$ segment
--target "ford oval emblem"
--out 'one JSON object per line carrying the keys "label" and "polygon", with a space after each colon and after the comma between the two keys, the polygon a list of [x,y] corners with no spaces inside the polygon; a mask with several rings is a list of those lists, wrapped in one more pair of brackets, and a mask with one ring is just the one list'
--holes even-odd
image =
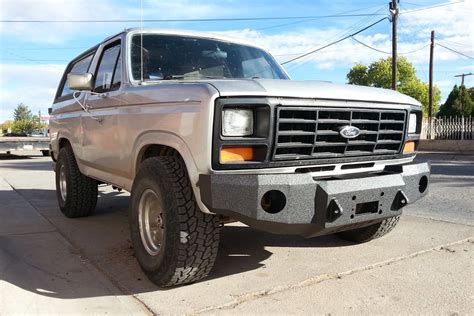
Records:
{"label": "ford oval emblem", "polygon": [[341,128],[339,132],[341,136],[347,139],[351,139],[355,138],[360,135],[360,129],[354,126],[345,126]]}

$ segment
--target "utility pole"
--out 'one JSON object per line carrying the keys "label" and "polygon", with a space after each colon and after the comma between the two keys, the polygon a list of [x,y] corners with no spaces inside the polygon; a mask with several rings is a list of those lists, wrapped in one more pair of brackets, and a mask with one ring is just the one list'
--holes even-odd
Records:
{"label": "utility pole", "polygon": [[397,5],[399,1],[400,0],[393,0],[389,3],[390,15],[391,13],[392,31],[392,88],[393,90],[397,90],[397,20],[399,12]]}
{"label": "utility pole", "polygon": [[456,77],[460,77],[462,78],[461,85],[462,87],[464,84],[464,79],[467,75],[468,76],[474,75],[473,73],[463,73],[461,74],[453,76]]}
{"label": "utility pole", "polygon": [[431,34],[430,52],[429,71],[429,102],[428,115],[429,119],[428,126],[428,139],[431,139],[432,116],[433,102],[433,67],[434,47],[435,31],[433,30],[432,29]]}

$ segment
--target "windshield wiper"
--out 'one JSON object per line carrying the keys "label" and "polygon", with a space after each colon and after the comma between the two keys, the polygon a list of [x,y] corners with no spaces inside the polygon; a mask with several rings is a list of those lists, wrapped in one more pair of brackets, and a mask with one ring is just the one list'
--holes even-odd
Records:
{"label": "windshield wiper", "polygon": [[224,79],[228,77],[223,76],[217,76],[199,75],[200,76],[191,75],[185,76],[187,75],[168,75],[162,78],[164,79],[161,80],[166,80],[183,79],[187,79],[191,80],[196,79]]}
{"label": "windshield wiper", "polygon": [[202,75],[198,78],[214,79],[226,79],[229,77],[223,76],[214,76]]}

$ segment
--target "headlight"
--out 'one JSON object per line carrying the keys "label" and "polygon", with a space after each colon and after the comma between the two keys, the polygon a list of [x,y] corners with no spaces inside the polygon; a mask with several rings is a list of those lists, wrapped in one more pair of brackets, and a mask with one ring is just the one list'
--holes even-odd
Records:
{"label": "headlight", "polygon": [[224,109],[223,111],[222,132],[223,136],[249,136],[253,134],[254,126],[254,117],[253,110],[249,109]]}
{"label": "headlight", "polygon": [[417,115],[415,113],[411,113],[409,119],[408,133],[416,133],[417,121]]}

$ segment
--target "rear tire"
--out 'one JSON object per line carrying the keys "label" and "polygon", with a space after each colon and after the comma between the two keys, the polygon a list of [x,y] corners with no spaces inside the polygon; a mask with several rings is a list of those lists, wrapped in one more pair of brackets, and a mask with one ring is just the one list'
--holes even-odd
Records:
{"label": "rear tire", "polygon": [[144,160],[134,181],[131,194],[130,221],[131,237],[136,257],[141,267],[151,281],[161,287],[166,287],[185,284],[197,281],[207,276],[213,267],[218,250],[221,224],[217,216],[203,213],[198,208],[184,163],[179,157],[155,157]]}
{"label": "rear tire", "polygon": [[383,236],[390,232],[395,227],[399,220],[400,216],[396,216],[383,220],[384,221],[369,226],[337,233],[336,235],[342,239],[349,241],[360,243],[366,242]]}
{"label": "rear tire", "polygon": [[65,147],[60,150],[55,170],[56,176],[56,192],[59,205],[61,212],[67,217],[71,218],[82,217],[90,215],[95,211],[97,201],[98,189],[98,183],[97,181],[82,174],[79,169],[71,147]]}

